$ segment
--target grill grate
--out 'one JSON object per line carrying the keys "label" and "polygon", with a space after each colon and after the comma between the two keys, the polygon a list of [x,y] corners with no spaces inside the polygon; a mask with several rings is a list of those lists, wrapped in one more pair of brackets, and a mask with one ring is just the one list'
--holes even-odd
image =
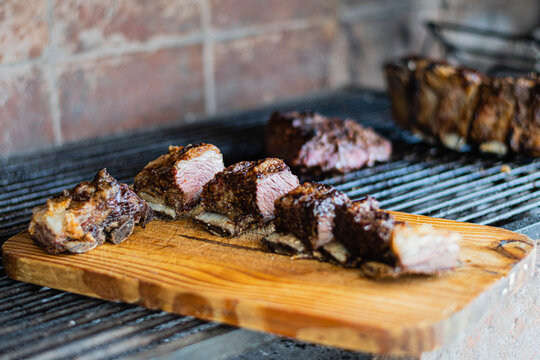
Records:
{"label": "grill grate", "polygon": [[[538,210],[540,203],[540,159],[504,158],[474,153],[458,153],[421,143],[407,132],[399,131],[391,121],[388,101],[382,94],[355,89],[350,89],[320,95],[309,99],[279,104],[280,109],[314,109],[329,115],[348,116],[374,128],[395,143],[393,161],[344,175],[324,180],[356,199],[369,195],[377,196],[383,208],[484,224],[508,226],[518,219],[529,218],[536,223],[540,222]],[[231,332],[231,327],[126,304],[111,303],[9,280],[0,267],[0,354],[7,358],[72,358],[76,357],[109,359],[146,357],[164,353]],[[107,167],[111,174],[121,181],[129,182],[144,165],[164,152],[169,144],[184,144],[204,141],[216,144],[223,152],[227,163],[262,157],[263,124],[272,108],[266,108],[221,116],[205,123],[176,126],[80,143],[35,155],[0,160],[3,175],[0,181],[0,242],[27,226],[32,208],[59,191],[91,177],[102,167]]]}

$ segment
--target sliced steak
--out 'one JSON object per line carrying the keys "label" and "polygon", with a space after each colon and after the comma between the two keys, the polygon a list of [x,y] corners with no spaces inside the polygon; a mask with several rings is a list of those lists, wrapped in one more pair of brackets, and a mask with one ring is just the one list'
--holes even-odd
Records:
{"label": "sliced steak", "polygon": [[[264,225],[274,218],[274,201],[278,198],[299,185],[297,177],[291,173],[289,168],[281,159],[268,158],[257,161],[244,161],[230,166],[215,176],[210,182],[205,185],[201,196],[203,209],[208,213],[214,213],[221,216],[212,216],[212,223],[208,222],[208,214],[196,216],[197,220],[207,225],[208,229],[221,235],[234,236],[241,232],[254,227]],[[220,224],[229,221],[228,226],[218,230]]]}
{"label": "sliced steak", "polygon": [[[378,204],[373,198],[367,198],[362,201],[349,204],[348,206],[337,209],[334,230],[336,241],[342,243],[352,257],[359,258],[368,275],[389,275],[394,276],[400,274],[433,274],[445,270],[451,269],[459,265],[460,236],[456,233],[435,229],[428,225],[415,226],[402,222],[398,222],[389,214],[379,209]],[[373,263],[386,265],[376,266],[377,272],[373,271]]]}
{"label": "sliced steak", "polygon": [[90,181],[83,182],[71,189],[63,191],[61,195],[48,200],[46,204],[35,208],[29,227],[31,238],[47,251],[54,254],[66,251],[74,253],[80,253],[88,251],[102,244],[107,240],[116,244],[123,242],[132,232],[135,225],[138,224],[143,226],[152,219],[152,210],[145,201],[140,198],[125,184],[119,183],[103,169]]}
{"label": "sliced steak", "polygon": [[204,185],[213,178],[215,174],[224,169],[223,158],[218,148],[214,145],[201,143],[196,145],[189,145],[184,147],[170,146],[168,152],[150,163],[135,177],[134,188],[138,195],[147,201],[154,211],[161,215],[175,219],[180,215],[190,210],[197,204]]}
{"label": "sliced steak", "polygon": [[391,143],[370,129],[364,127],[350,119],[329,118],[313,112],[292,112],[284,114],[274,112],[267,124],[265,136],[267,155],[281,158],[295,170],[301,174],[315,175],[339,173],[344,173],[367,166],[371,166],[378,161],[387,161],[391,154]]}
{"label": "sliced steak", "polygon": [[333,233],[335,210],[338,207],[344,206],[349,200],[346,194],[339,191],[328,185],[317,183],[304,183],[286,194],[275,201],[275,218],[274,222],[276,231],[285,234],[292,234],[303,242],[307,249],[312,250],[317,250],[333,241],[334,239]]}
{"label": "sliced steak", "polygon": [[478,145],[481,151],[499,154],[505,154],[509,151],[507,146],[510,130],[515,114],[514,80],[510,78],[494,78],[490,79],[485,79],[480,88],[480,95],[470,133],[470,141]]}

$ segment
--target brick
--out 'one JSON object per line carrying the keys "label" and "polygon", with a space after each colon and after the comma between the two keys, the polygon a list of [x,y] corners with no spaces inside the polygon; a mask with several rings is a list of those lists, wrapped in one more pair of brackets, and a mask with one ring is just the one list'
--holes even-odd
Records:
{"label": "brick", "polygon": [[116,49],[123,45],[135,43],[142,43],[158,37],[166,37],[183,36],[201,31],[201,20],[199,0],[155,0],[149,1],[119,0],[114,2],[107,0],[86,1],[82,0],[58,0],[54,8],[55,25],[54,29],[60,51],[70,54],[102,49]]}
{"label": "brick", "polygon": [[330,40],[323,30],[316,29],[297,31],[257,36],[216,44],[214,53],[215,59],[216,99],[218,110],[247,107],[262,103],[299,95],[326,87],[328,83],[327,69],[328,65],[328,52]]}
{"label": "brick", "polygon": [[0,156],[21,152],[27,152],[43,148],[54,144],[54,130],[47,94],[47,88],[40,69],[25,66],[20,68],[1,68],[0,74]]}
{"label": "brick", "polygon": [[238,27],[255,25],[286,20],[307,18],[315,16],[332,16],[334,9],[334,2],[329,0],[234,0],[211,0],[212,23],[214,27],[221,29],[228,29]]}
{"label": "brick", "polygon": [[178,49],[163,50],[148,54],[139,54],[78,64],[71,64],[60,70],[59,81],[59,90],[62,133],[65,140],[70,141],[176,121],[191,113],[202,113],[204,109],[204,98],[201,54],[202,50],[200,44]]}
{"label": "brick", "polygon": [[0,2],[0,47],[2,50],[0,53],[0,63],[12,63],[37,58],[41,55],[49,40],[48,27],[46,20],[46,0],[37,0],[30,2],[15,0],[5,0]]}
{"label": "brick", "polygon": [[382,69],[383,62],[396,57],[405,55],[411,51],[409,46],[411,41],[409,24],[407,14],[388,19],[384,19],[351,24],[345,24],[342,30],[345,32],[349,42],[349,67],[351,74],[352,81],[371,88],[380,89],[385,88]]}

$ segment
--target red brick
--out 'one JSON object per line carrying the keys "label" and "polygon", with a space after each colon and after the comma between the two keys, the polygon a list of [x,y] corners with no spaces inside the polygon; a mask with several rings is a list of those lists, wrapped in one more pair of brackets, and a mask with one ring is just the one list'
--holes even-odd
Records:
{"label": "red brick", "polygon": [[42,53],[49,40],[48,31],[48,26],[46,22],[46,0],[38,0],[30,2],[17,0],[5,0],[0,2],[0,49],[0,63],[10,63],[39,57]]}
{"label": "red brick", "polygon": [[211,0],[212,21],[214,26],[220,29],[254,25],[285,20],[313,17],[314,16],[331,16],[334,9],[334,2],[330,0]]}
{"label": "red brick", "polygon": [[54,132],[51,118],[46,85],[39,69],[24,67],[19,69],[5,68],[0,70],[0,117],[0,156],[18,152],[26,152],[46,147],[54,144]]}
{"label": "red brick", "polygon": [[148,54],[139,54],[78,64],[72,64],[61,69],[59,79],[62,135],[65,140],[70,141],[133,129],[178,120],[188,113],[201,113],[204,109],[204,98],[201,54],[202,50],[200,44],[184,48],[160,51]]}
{"label": "red brick", "polygon": [[411,51],[410,46],[411,41],[408,18],[408,14],[400,14],[388,19],[365,21],[359,24],[347,25],[349,27],[346,33],[348,36],[350,53],[349,64],[353,81],[368,87],[379,89],[384,89],[384,82],[382,68],[382,64],[390,59],[407,54]]}
{"label": "red brick", "polygon": [[216,44],[215,51],[216,102],[219,110],[247,107],[266,102],[270,102],[282,98],[299,95],[326,87],[329,81],[327,77],[329,40],[321,29],[271,34],[247,38]]}
{"label": "red brick", "polygon": [[200,31],[201,27],[199,0],[155,0],[149,1],[119,0],[115,2],[104,0],[87,1],[83,0],[58,0],[54,8],[55,28],[59,48],[63,51],[69,53],[78,53],[98,49],[115,48],[126,44],[144,42],[159,36],[181,36]]}

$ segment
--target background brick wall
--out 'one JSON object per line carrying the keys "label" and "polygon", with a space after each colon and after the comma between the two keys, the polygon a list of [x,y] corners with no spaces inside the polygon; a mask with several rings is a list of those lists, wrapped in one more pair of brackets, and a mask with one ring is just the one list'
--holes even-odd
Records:
{"label": "background brick wall", "polygon": [[[67,142],[177,121],[192,121],[204,115],[247,107],[353,83],[375,88],[383,88],[380,66],[385,59],[420,49],[427,37],[421,23],[426,18],[462,19],[479,8],[486,15],[480,20],[490,26],[489,19],[496,19],[496,26],[522,30],[538,20],[538,4],[533,0],[519,2],[488,1],[468,3],[464,0],[154,0],[27,0],[2,0],[0,6],[0,156],[38,150]],[[515,24],[504,16],[497,16],[500,12],[519,18]]]}

